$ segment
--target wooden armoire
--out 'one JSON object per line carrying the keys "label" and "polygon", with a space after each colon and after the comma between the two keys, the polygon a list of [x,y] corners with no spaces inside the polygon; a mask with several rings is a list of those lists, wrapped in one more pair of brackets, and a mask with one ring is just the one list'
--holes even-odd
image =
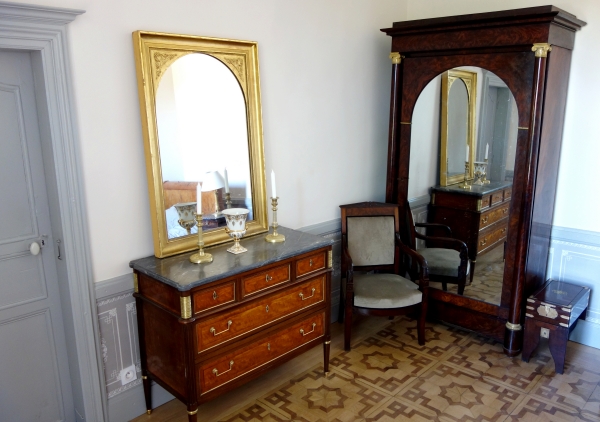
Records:
{"label": "wooden armoire", "polygon": [[568,83],[575,33],[586,23],[553,5],[513,10],[401,22],[381,31],[392,37],[392,73],[386,195],[386,202],[405,204],[408,193],[411,140],[411,122],[416,101],[428,82],[441,73],[460,66],[476,66],[491,71],[505,82],[514,96],[518,110],[518,129],[516,155],[506,248],[504,273],[500,305],[495,305],[435,289],[431,290],[429,307],[430,317],[467,328],[503,342],[505,353],[510,356],[518,354],[522,348],[525,299],[545,283],[552,225]]}

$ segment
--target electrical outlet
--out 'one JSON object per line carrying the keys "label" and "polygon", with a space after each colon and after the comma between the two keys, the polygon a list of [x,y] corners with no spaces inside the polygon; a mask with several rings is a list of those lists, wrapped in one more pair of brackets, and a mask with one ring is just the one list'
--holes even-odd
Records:
{"label": "electrical outlet", "polygon": [[137,377],[135,365],[132,365],[128,367],[121,370],[120,374],[120,378],[122,385],[125,385],[137,379]]}
{"label": "electrical outlet", "polygon": [[548,339],[549,337],[549,329],[545,328],[541,328],[541,330],[540,334],[542,338],[544,338]]}

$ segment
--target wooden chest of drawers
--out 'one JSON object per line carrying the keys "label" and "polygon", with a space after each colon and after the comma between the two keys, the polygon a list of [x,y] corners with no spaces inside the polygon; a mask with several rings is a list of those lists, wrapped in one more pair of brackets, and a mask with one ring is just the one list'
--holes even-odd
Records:
{"label": "wooden chest of drawers", "polygon": [[481,186],[473,185],[471,190],[463,190],[456,185],[443,187],[437,186],[432,188],[432,197],[428,217],[428,222],[445,224],[451,228],[454,237],[465,242],[468,248],[471,265],[470,272],[471,282],[474,272],[477,256],[484,254],[501,244],[506,240],[508,229],[508,219],[510,212],[510,203],[512,192],[512,182],[493,182],[487,185]]}
{"label": "wooden chest of drawers", "polygon": [[286,237],[286,243],[266,243],[263,235],[241,241],[249,252],[239,255],[228,254],[225,249],[230,245],[209,248],[214,259],[212,263],[199,265],[189,263],[187,254],[161,259],[150,257],[130,262],[133,268],[144,387],[147,409],[151,412],[150,383],[152,379],[186,404],[190,421],[195,421],[199,404],[254,378],[273,367],[290,359],[318,344],[324,345],[324,369],[328,370],[329,351],[331,244],[329,240],[284,228],[279,229]]}

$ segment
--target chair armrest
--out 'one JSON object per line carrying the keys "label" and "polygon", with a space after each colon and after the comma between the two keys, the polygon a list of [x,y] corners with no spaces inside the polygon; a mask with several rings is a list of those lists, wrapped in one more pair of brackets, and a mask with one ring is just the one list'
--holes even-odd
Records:
{"label": "chair armrest", "polygon": [[468,249],[466,245],[463,241],[454,238],[440,237],[434,237],[426,236],[416,232],[416,237],[423,240],[427,242],[431,242],[437,245],[440,245],[441,248],[449,249],[453,249],[459,252],[462,259],[463,253],[467,259],[468,257]]}
{"label": "chair armrest", "polygon": [[400,236],[397,232],[396,237],[396,243],[400,250],[407,255],[408,255],[418,263],[419,267],[419,272],[420,276],[419,279],[419,283],[420,287],[428,287],[429,279],[429,271],[427,262],[424,257],[414,250],[405,245],[401,240]]}
{"label": "chair armrest", "polygon": [[447,232],[448,236],[452,237],[452,231],[450,227],[446,225],[437,223],[415,223],[415,227],[434,228],[441,229]]}

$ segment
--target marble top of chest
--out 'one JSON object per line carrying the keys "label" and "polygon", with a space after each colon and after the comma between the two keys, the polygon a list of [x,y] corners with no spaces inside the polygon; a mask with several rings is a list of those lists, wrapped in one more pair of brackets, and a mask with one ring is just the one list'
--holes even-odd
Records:
{"label": "marble top of chest", "polygon": [[221,279],[232,276],[327,246],[331,245],[333,241],[329,239],[280,226],[277,231],[287,237],[284,243],[271,243],[264,240],[267,233],[247,238],[242,238],[240,244],[249,250],[244,253],[236,255],[230,253],[225,250],[231,247],[231,243],[206,248],[205,251],[213,255],[213,262],[206,264],[192,264],[188,259],[195,251],[161,259],[152,256],[131,261],[129,265],[133,269],[174,287],[180,291],[187,291],[193,288]]}

